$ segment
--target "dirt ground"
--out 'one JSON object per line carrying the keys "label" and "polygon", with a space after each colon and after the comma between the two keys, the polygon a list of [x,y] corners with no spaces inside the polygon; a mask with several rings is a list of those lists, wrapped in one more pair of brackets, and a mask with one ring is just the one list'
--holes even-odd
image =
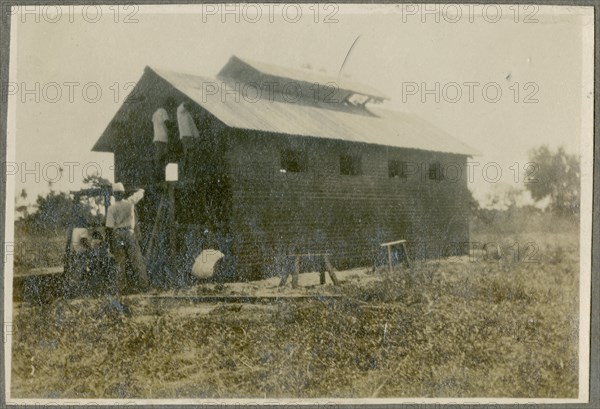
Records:
{"label": "dirt ground", "polygon": [[578,392],[578,309],[579,273],[577,240],[561,240],[557,237],[544,237],[534,262],[525,262],[510,251],[494,262],[466,257],[414,263],[411,268],[398,268],[390,274],[384,266],[376,271],[364,268],[337,272],[341,286],[319,285],[318,273],[301,273],[299,289],[278,288],[279,278],[246,283],[202,284],[184,290],[127,296],[130,314],[120,314],[107,297],[55,302],[45,306],[14,304],[13,348],[11,396],[26,398],[261,398],[458,397],[576,397]]}

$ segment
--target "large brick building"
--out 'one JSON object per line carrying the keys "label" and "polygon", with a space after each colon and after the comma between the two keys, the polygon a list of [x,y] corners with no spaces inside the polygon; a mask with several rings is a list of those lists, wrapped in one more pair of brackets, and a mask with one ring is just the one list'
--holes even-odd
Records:
{"label": "large brick building", "polygon": [[[146,69],[127,101],[123,104],[94,147],[95,151],[114,152],[115,178],[130,187],[143,186],[149,191],[139,211],[142,234],[149,235],[155,222],[160,193],[153,175],[152,114],[167,97],[190,102],[201,136],[192,173],[182,174],[172,194],[174,219],[170,248],[184,260],[178,267],[187,269],[210,231],[211,243],[225,253],[237,277],[248,278],[274,274],[287,264],[289,253],[329,251],[337,268],[371,264],[380,255],[382,242],[401,239],[428,246],[413,246],[414,256],[431,256],[444,248],[468,241],[468,196],[465,166],[468,157],[474,153],[470,148],[441,130],[414,116],[382,109],[374,105],[388,97],[368,86],[344,82],[326,85],[330,80],[316,73],[290,70],[232,57],[215,78]],[[171,161],[179,161],[175,134]]]}

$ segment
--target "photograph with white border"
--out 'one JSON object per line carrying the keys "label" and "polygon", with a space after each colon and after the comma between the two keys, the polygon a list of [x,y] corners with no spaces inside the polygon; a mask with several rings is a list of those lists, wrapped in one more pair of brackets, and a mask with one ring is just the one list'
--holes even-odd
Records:
{"label": "photograph with white border", "polygon": [[6,157],[2,160],[6,205],[3,249],[5,398],[12,405],[155,404],[215,405],[492,404],[587,403],[590,397],[590,327],[594,145],[594,7],[528,5],[279,3],[150,5],[128,3],[107,5],[2,5],[2,25],[10,27],[8,81],[2,85],[7,102]]}

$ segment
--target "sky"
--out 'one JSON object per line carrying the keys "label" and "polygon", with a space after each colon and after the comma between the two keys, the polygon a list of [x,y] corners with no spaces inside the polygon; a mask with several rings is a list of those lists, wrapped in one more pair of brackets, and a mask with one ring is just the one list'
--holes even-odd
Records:
{"label": "sky", "polygon": [[[503,187],[521,186],[530,149],[543,145],[564,146],[569,153],[580,154],[582,141],[591,143],[591,134],[582,127],[582,116],[593,104],[591,73],[593,43],[584,43],[584,33],[593,32],[593,16],[589,8],[520,6],[484,9],[481,5],[463,6],[458,16],[455,6],[436,5],[362,6],[322,4],[302,6],[300,14],[295,6],[256,5],[249,8],[222,5],[101,7],[62,7],[60,15],[53,7],[19,8],[12,17],[9,127],[16,143],[16,161],[7,168],[14,179],[16,195],[25,189],[28,203],[51,188],[65,191],[79,188],[84,175],[98,170],[104,178],[113,179],[113,154],[91,152],[92,147],[126,97],[128,91],[147,67],[214,76],[232,55],[294,68],[309,65],[315,70],[365,83],[389,95],[386,107],[418,115],[479,151],[470,188],[483,205],[488,194]],[[66,170],[62,177],[57,177],[57,164]]]}

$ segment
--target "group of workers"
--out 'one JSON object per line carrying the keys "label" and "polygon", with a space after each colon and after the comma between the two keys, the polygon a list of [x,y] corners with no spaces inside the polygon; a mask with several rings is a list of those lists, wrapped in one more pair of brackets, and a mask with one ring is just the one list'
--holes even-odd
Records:
{"label": "group of workers", "polygon": [[[134,276],[135,286],[139,291],[146,291],[150,286],[150,282],[140,247],[135,234],[135,206],[144,196],[144,189],[139,189],[126,198],[124,184],[115,182],[112,189],[115,200],[108,209],[106,217],[106,224],[111,252],[115,258],[117,273],[116,282],[119,292],[123,292],[128,287],[127,266],[130,266]],[[176,104],[174,98],[168,98],[163,101],[163,106],[158,108],[152,115],[152,119],[154,134],[153,142],[155,147],[155,160],[160,179],[163,180],[166,165],[169,161],[170,130],[173,124],[171,120]],[[183,160],[182,167],[185,172],[190,173],[200,133],[196,125],[189,102],[181,102],[176,109],[177,124],[180,138],[183,148]]]}
{"label": "group of workers", "polygon": [[[115,260],[116,274],[113,290],[118,296],[132,287],[139,291],[147,291],[151,285],[146,266],[135,232],[135,205],[144,197],[145,189],[138,189],[128,197],[122,182],[112,184],[112,193],[114,197],[114,201],[108,208],[105,225],[106,229],[106,242],[99,231],[93,232],[91,243],[87,238],[87,229],[75,229],[73,233],[74,238],[73,245],[76,263],[85,271],[92,271],[106,266],[91,265],[95,263],[104,262],[109,258],[96,253],[101,249],[110,250]],[[176,106],[175,99],[168,98],[163,101],[163,106],[158,108],[153,114],[151,119],[153,124],[154,133],[153,142],[155,150],[155,159],[158,181],[164,181],[166,166],[170,159],[170,146],[174,129],[174,123],[171,119]],[[176,109],[177,126],[179,131],[179,136],[183,149],[183,156],[182,167],[184,172],[190,173],[199,142],[200,133],[196,125],[189,102],[182,102]],[[131,270],[133,282],[128,279],[128,266]],[[108,244],[108,248],[97,243],[99,240]]]}

